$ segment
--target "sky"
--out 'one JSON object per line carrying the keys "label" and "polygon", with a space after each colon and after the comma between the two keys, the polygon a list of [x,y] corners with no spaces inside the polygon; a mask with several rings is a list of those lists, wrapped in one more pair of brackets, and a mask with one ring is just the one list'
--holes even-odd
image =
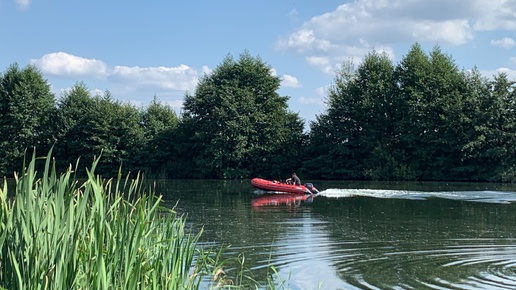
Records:
{"label": "sky", "polygon": [[506,72],[511,80],[516,80],[516,0],[311,0],[226,0],[220,1],[198,0],[181,1],[159,0],[152,1],[110,0],[0,0],[0,73],[4,73],[13,63],[22,68],[28,65],[35,65],[49,83],[57,99],[78,82],[83,82],[93,94],[109,91],[113,98],[144,108],[155,96],[159,101],[172,106],[180,115],[185,93],[193,94],[199,78],[215,69],[228,55],[237,60],[244,51],[262,59],[282,81],[278,94],[289,97],[289,110],[299,114],[307,124],[325,111],[328,88],[334,84],[335,74],[341,64],[351,59],[356,66],[371,51],[386,52],[395,66],[408,53],[412,45],[418,42],[427,53],[437,46],[452,58],[459,69],[469,70],[477,67],[488,79],[501,72]]}

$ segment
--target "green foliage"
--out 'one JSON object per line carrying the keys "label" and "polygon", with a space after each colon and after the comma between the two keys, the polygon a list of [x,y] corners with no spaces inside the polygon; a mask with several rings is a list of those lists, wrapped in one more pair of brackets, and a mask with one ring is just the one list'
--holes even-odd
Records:
{"label": "green foliage", "polygon": [[395,128],[396,108],[393,98],[395,87],[393,75],[394,69],[387,55],[373,52],[366,56],[363,62],[356,70],[351,62],[345,63],[336,76],[335,85],[329,92],[329,106],[327,114],[318,117],[318,121],[311,124],[311,146],[315,145],[319,153],[314,160],[318,163],[322,161],[324,165],[318,168],[325,170],[317,173],[317,165],[311,159],[305,163],[319,178],[352,179],[368,177],[376,179],[379,174],[374,172],[379,170],[384,173],[393,171],[391,167],[396,166],[385,152],[389,152],[394,146],[393,133]]}
{"label": "green foliage", "polygon": [[400,85],[400,103],[407,115],[400,117],[399,133],[400,137],[400,148],[405,149],[402,161],[409,164],[412,169],[416,171],[418,179],[433,180],[445,180],[451,176],[453,168],[460,166],[460,150],[463,140],[461,129],[463,125],[464,83],[460,72],[449,56],[443,54],[438,47],[434,48],[428,56],[424,55],[419,46],[415,45],[408,55],[404,58],[396,70],[396,78]]}
{"label": "green foliage", "polygon": [[437,45],[427,56],[416,43],[397,66],[393,67],[387,56],[372,52],[356,70],[351,63],[345,63],[336,76],[335,86],[330,90],[327,112],[317,117],[317,121],[311,123],[310,143],[307,149],[310,158],[303,165],[318,178],[341,179],[407,180],[443,180],[514,181],[515,143],[515,95],[514,84],[503,74],[497,75],[492,83],[484,79],[476,69],[470,72],[460,72],[450,56],[443,54]]}
{"label": "green foliage", "polygon": [[148,174],[157,175],[163,175],[167,176],[167,172],[173,170],[174,157],[174,145],[177,127],[179,120],[174,110],[169,106],[160,103],[156,96],[146,109],[142,111],[142,125],[144,135],[142,149],[137,152],[137,158],[139,166]]}
{"label": "green foliage", "polygon": [[52,142],[50,132],[47,128],[53,120],[51,120],[54,110],[54,103],[55,99],[50,90],[50,86],[39,71],[34,66],[30,66],[20,69],[17,64],[12,64],[4,74],[0,75],[0,173],[12,172],[15,168],[13,166],[20,163],[26,149],[36,146],[43,150],[49,149]]}
{"label": "green foliage", "polygon": [[475,118],[472,118],[472,123],[471,136],[468,141],[464,146],[465,160],[468,164],[479,165],[472,173],[472,177],[477,180],[507,181],[514,182],[514,165],[516,161],[514,145],[516,140],[516,121],[514,113],[516,109],[516,94],[514,88],[514,81],[509,81],[506,74],[502,73],[495,77],[494,81],[489,81],[484,79],[480,80],[477,74],[471,76],[471,83],[477,85],[471,88],[475,92],[482,92],[476,94],[476,103],[473,107]]}
{"label": "green foliage", "polygon": [[160,103],[158,99],[155,96],[154,99],[142,113],[142,124],[144,128],[145,134],[145,139],[152,139],[156,136],[165,131],[176,128],[179,121],[177,116],[174,110],[169,106]]}
{"label": "green foliage", "polygon": [[56,138],[55,152],[60,164],[59,168],[63,169],[66,168],[81,156],[87,160],[92,160],[93,155],[100,152],[92,152],[92,148],[89,144],[92,137],[91,135],[89,123],[95,110],[94,105],[94,101],[91,97],[86,85],[82,83],[78,83],[68,91],[63,94],[59,100],[57,114],[54,130]]}
{"label": "green foliage", "polygon": [[[162,104],[155,98],[147,108],[141,109],[114,100],[109,93],[92,96],[85,84],[80,82],[63,94],[57,103],[41,73],[33,65],[20,70],[15,63],[0,78],[0,173],[5,175],[13,171],[27,149],[47,150],[54,143],[58,169],[64,170],[78,159],[89,161],[102,153],[103,158],[98,165],[100,171],[107,176],[117,176],[120,165],[132,171],[144,171],[154,177],[179,178],[247,178],[257,176],[278,179],[297,171],[307,178],[316,179],[427,180],[516,181],[516,120],[515,111],[516,97],[515,82],[502,73],[489,80],[481,76],[479,70],[460,71],[452,58],[436,46],[427,54],[416,42],[398,64],[393,65],[387,55],[373,51],[357,67],[350,61],[343,63],[327,96],[328,110],[310,123],[310,130],[305,136],[299,115],[288,110],[288,97],[277,95],[281,79],[271,73],[271,67],[246,51],[235,61],[229,54],[213,72],[201,78],[194,94],[186,94],[181,118],[169,107]],[[85,176],[87,171],[79,165],[77,174]]]}
{"label": "green foliage", "polygon": [[56,158],[64,162],[64,168],[80,157],[86,160],[93,160],[95,156],[103,155],[103,159],[99,164],[99,168],[105,175],[116,176],[120,165],[124,164],[128,169],[132,168],[137,165],[132,163],[136,153],[142,146],[144,132],[140,124],[141,120],[141,114],[137,109],[130,105],[114,101],[108,91],[102,96],[91,96],[89,91],[83,83],[78,83],[62,96],[58,105],[55,133],[57,139],[56,144]]}
{"label": "green foliage", "polygon": [[271,68],[260,59],[252,57],[246,51],[237,62],[230,55],[209,75],[205,75],[200,81],[194,95],[185,95],[183,119],[180,125],[180,138],[177,151],[184,158],[182,164],[190,168],[182,169],[193,176],[204,178],[248,178],[255,175],[266,174],[281,174],[296,167],[299,161],[299,149],[301,145],[303,124],[297,114],[288,112],[287,97],[280,96],[276,93],[280,84],[280,78],[271,74]]}

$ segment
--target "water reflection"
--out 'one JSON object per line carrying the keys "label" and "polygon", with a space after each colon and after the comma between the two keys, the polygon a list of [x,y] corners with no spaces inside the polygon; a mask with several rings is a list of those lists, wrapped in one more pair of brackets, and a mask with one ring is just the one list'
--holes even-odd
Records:
{"label": "water reflection", "polygon": [[283,205],[288,206],[299,206],[303,203],[312,203],[316,195],[306,194],[284,194],[278,193],[280,194],[263,194],[259,195],[252,200],[253,209],[257,210],[261,207],[268,206],[279,206]]}
{"label": "water reflection", "polygon": [[255,195],[252,188],[244,182],[192,186],[180,185],[167,185],[167,199],[172,204],[179,200],[177,211],[186,213],[193,226],[204,227],[203,243],[227,246],[226,257],[245,255],[245,266],[256,280],[265,284],[269,265],[274,265],[288,282],[287,289],[516,289],[516,203],[516,191],[512,188],[501,190],[476,184],[468,186],[454,184],[433,186],[420,184],[416,188],[399,183],[392,187],[376,184],[361,187],[344,183],[321,184],[318,188],[326,188],[310,203],[302,202],[286,203],[268,200],[262,207],[252,205],[267,198]]}

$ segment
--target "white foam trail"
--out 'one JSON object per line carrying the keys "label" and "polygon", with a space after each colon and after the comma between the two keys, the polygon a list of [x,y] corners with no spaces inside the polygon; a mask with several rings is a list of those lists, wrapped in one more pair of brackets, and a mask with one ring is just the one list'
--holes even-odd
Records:
{"label": "white foam trail", "polygon": [[516,202],[516,192],[488,191],[448,191],[432,192],[420,191],[398,190],[368,189],[345,189],[331,188],[321,191],[318,195],[330,198],[340,198],[359,197],[386,198],[409,199],[425,200],[431,197],[455,200],[459,200],[479,202],[496,203],[507,203]]}
{"label": "white foam trail", "polygon": [[330,188],[332,189],[327,189],[319,193],[319,195],[331,198],[343,198],[356,196],[360,196],[380,198],[414,198],[418,197],[422,198],[427,196],[429,193],[412,191],[398,190],[390,190],[368,189],[344,189]]}

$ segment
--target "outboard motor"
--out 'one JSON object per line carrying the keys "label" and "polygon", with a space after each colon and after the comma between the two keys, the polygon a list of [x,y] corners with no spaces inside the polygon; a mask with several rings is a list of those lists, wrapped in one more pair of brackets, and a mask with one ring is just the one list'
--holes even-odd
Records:
{"label": "outboard motor", "polygon": [[316,194],[320,192],[314,187],[312,183],[306,183],[305,186],[310,192],[307,193]]}

